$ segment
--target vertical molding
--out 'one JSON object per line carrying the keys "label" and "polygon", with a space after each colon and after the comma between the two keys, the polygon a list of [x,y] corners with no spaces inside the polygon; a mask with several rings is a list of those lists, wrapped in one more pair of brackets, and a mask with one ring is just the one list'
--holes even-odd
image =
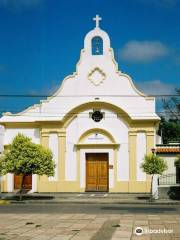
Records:
{"label": "vertical molding", "polygon": [[117,172],[117,168],[118,154],[118,150],[116,147],[113,152],[114,158],[114,165],[113,163],[114,167],[114,187],[112,188],[116,188],[118,177]]}
{"label": "vertical molding", "polygon": [[[154,143],[155,145],[154,138],[154,131],[147,131],[146,136],[147,147],[146,151],[147,149],[147,154],[153,153],[152,152],[152,148],[154,148]],[[147,180],[150,181],[151,181],[151,176],[149,175],[147,175]],[[147,184],[147,188],[148,190],[148,186]]]}
{"label": "vertical molding", "polygon": [[7,176],[7,192],[13,192],[14,190],[14,174],[8,173]]}
{"label": "vertical molding", "polygon": [[49,133],[47,132],[41,132],[41,145],[46,148],[48,148],[49,144]]}
{"label": "vertical molding", "polygon": [[33,174],[32,177],[32,192],[31,190],[32,193],[37,192],[37,180],[38,178],[36,174]]}
{"label": "vertical molding", "polygon": [[147,137],[146,141],[147,139],[147,154],[151,153],[153,151],[151,151],[154,146],[155,142],[154,141],[154,131],[147,131],[146,137]]}
{"label": "vertical molding", "polygon": [[[44,131],[41,131],[41,139],[40,141],[42,146],[46,148],[48,148],[49,142],[49,133]],[[42,176],[38,176],[37,179],[37,191],[39,191],[39,186],[40,182],[47,181],[48,181],[48,177],[44,175]]]}
{"label": "vertical molding", "polygon": [[137,176],[136,169],[136,146],[137,132],[135,131],[129,131],[129,180],[132,181],[136,181],[136,174]]}
{"label": "vertical molding", "polygon": [[48,177],[49,181],[56,181],[58,180],[59,164],[59,141],[57,132],[50,132],[49,137],[49,149],[52,151],[53,155],[53,161],[55,165],[55,172],[54,176]]}
{"label": "vertical molding", "polygon": [[79,148],[75,151],[77,152],[76,157],[77,155],[77,180],[79,187],[80,185],[80,180],[81,171],[80,167],[81,169],[80,161],[81,163],[80,156],[80,149]]}
{"label": "vertical molding", "polygon": [[64,181],[65,179],[65,161],[66,145],[66,132],[64,131],[60,132],[58,132],[58,138],[59,152],[58,154],[59,156],[58,160],[59,159],[58,163],[59,161],[59,180]]}
{"label": "vertical molding", "polygon": [[137,137],[136,141],[137,139],[136,154],[136,160],[137,164],[136,167],[137,175],[137,179],[135,180],[140,181],[146,181],[146,175],[141,168],[141,165],[147,152],[147,140],[146,133],[143,131],[137,133]]}

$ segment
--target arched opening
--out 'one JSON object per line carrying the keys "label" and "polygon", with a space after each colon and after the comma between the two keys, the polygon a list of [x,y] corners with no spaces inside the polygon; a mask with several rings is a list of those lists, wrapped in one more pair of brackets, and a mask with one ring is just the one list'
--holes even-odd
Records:
{"label": "arched opening", "polygon": [[103,55],[103,41],[101,37],[97,36],[96,36],[94,37],[93,37],[91,41],[92,45],[92,55]]}

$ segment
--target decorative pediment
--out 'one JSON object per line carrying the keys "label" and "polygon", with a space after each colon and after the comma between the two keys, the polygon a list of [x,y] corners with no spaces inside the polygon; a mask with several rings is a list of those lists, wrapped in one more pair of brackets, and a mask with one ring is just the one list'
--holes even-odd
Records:
{"label": "decorative pediment", "polygon": [[89,73],[88,78],[92,83],[96,86],[100,85],[105,80],[106,76],[106,75],[101,69],[97,67],[97,68],[94,69]]}

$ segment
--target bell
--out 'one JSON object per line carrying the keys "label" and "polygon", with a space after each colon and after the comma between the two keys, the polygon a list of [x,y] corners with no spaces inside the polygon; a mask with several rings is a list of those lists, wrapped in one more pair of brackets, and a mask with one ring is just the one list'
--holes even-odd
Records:
{"label": "bell", "polygon": [[99,48],[96,48],[96,53],[99,53]]}

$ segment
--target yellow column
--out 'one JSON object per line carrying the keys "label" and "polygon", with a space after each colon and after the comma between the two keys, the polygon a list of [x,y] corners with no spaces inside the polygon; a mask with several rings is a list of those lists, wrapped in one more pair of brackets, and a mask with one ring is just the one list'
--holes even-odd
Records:
{"label": "yellow column", "polygon": [[[148,154],[152,153],[152,148],[154,148],[154,141],[155,135],[155,131],[147,131],[146,135],[147,149],[146,148],[147,154]],[[149,175],[145,175],[147,176],[146,187],[146,191],[149,192],[150,192],[151,188],[151,176]]]}
{"label": "yellow column", "polygon": [[59,179],[60,181],[64,181],[65,179],[65,161],[66,145],[66,132],[64,131],[60,131],[62,132],[58,132],[59,149]]}
{"label": "yellow column", "polygon": [[147,135],[146,133],[147,139],[147,154],[151,153],[152,152],[152,148],[154,148],[154,133],[155,135],[154,131],[147,131]]}
{"label": "yellow column", "polygon": [[49,147],[49,133],[47,132],[41,132],[41,145],[47,148]]}
{"label": "yellow column", "polygon": [[[41,144],[43,147],[48,148],[49,146],[49,133],[47,132],[41,131]],[[48,177],[44,175],[42,176],[37,176],[37,191],[41,190],[39,189],[42,188],[41,183],[41,182],[45,182],[48,181]]]}
{"label": "yellow column", "polygon": [[129,190],[130,192],[134,191],[134,187],[136,180],[136,173],[137,175],[136,170],[136,146],[137,132],[135,131],[129,131]]}
{"label": "yellow column", "polygon": [[117,187],[117,164],[118,156],[118,152],[117,148],[115,148],[113,154],[114,152],[114,165],[113,163],[114,167],[114,189],[118,188]]}

